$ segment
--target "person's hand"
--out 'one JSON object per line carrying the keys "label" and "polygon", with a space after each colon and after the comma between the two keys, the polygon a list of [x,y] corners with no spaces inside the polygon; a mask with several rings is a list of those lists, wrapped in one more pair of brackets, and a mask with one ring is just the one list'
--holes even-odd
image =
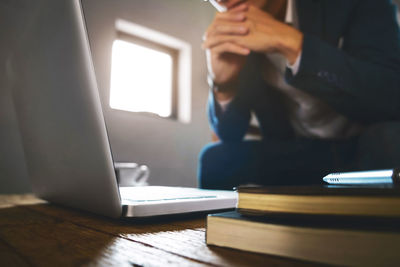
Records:
{"label": "person's hand", "polygon": [[[300,31],[275,19],[273,16],[252,5],[247,9],[240,12],[236,15],[244,15],[245,19],[241,22],[234,24],[229,30],[221,31],[213,38],[207,39],[203,46],[208,49],[212,50],[214,47],[218,47],[225,43],[234,44],[241,47],[245,47],[256,52],[267,53],[276,52],[280,53],[286,57],[290,64],[294,63],[302,49],[303,35]],[[237,32],[238,30],[244,28],[249,32],[246,34],[239,35],[237,34],[232,34],[229,32]]]}
{"label": "person's hand", "polygon": [[[250,52],[250,50],[242,45],[235,44],[234,42],[218,42],[221,36],[242,36],[248,34],[248,29],[244,24],[246,17],[244,12],[248,10],[248,5],[243,3],[223,13],[217,13],[213,21],[204,35],[204,41],[203,46],[206,50],[207,64],[210,75],[214,82],[219,85],[226,85],[234,82],[245,62],[245,58]],[[214,45],[211,46],[207,45],[210,43]]]}

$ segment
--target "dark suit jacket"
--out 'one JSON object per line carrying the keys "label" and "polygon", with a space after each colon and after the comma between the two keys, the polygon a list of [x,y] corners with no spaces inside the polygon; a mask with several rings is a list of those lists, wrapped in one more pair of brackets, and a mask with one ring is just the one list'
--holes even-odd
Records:
{"label": "dark suit jacket", "polygon": [[[335,110],[351,120],[367,125],[379,122],[400,120],[400,35],[396,17],[396,8],[389,0],[300,0],[297,3],[300,30],[304,33],[304,40],[301,61],[298,74],[293,76],[290,70],[286,70],[285,79],[291,85],[323,100]],[[239,93],[222,114],[211,92],[209,98],[208,109],[210,124],[222,141],[241,141],[248,128],[251,110],[254,111],[260,123],[264,138],[289,138],[295,136],[286,116],[285,97],[279,91],[266,84],[261,75],[261,65],[262,55],[251,53],[239,78]],[[343,39],[343,46],[339,48],[340,39]]]}

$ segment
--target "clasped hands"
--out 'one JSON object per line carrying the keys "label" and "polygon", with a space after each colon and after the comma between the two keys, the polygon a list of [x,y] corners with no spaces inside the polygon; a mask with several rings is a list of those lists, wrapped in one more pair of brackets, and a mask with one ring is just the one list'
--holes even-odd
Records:
{"label": "clasped hands", "polygon": [[246,2],[244,2],[223,13],[217,13],[215,18],[204,35],[204,41],[202,46],[206,51],[209,72],[214,83],[222,85],[234,82],[245,62],[246,57],[252,51],[262,53],[272,53],[276,52],[282,54],[288,61],[291,65],[295,62],[302,49],[303,35],[300,31],[276,19],[270,14]]}

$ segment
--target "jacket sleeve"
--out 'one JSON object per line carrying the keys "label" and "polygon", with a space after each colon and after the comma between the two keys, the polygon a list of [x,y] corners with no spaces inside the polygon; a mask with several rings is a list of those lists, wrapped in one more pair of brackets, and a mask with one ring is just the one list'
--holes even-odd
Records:
{"label": "jacket sleeve", "polygon": [[298,73],[294,77],[290,70],[286,71],[285,78],[290,84],[323,100],[337,111],[354,120],[364,123],[371,123],[375,122],[400,119],[400,37],[394,5],[388,0],[360,0],[352,13],[343,35],[343,47],[340,49],[314,36],[305,34],[301,61]]}
{"label": "jacket sleeve", "polygon": [[[212,88],[210,90],[208,102],[208,114],[210,125],[222,142],[241,142],[248,129],[252,110],[254,110],[255,105],[260,99],[258,92],[264,88],[265,88],[265,83],[260,70],[261,70],[262,58],[259,53],[251,53],[247,58],[244,66],[238,77],[238,85],[237,93],[234,99],[227,105],[226,109],[223,113],[221,109],[218,103],[217,104]],[[210,85],[211,88],[214,86]]]}
{"label": "jacket sleeve", "polygon": [[211,88],[209,95],[208,104],[208,115],[210,124],[212,128],[221,141],[226,142],[240,142],[243,138],[249,126],[250,114],[250,108],[244,100],[242,96],[238,95],[230,102],[223,113],[220,106],[216,100],[213,92]]}

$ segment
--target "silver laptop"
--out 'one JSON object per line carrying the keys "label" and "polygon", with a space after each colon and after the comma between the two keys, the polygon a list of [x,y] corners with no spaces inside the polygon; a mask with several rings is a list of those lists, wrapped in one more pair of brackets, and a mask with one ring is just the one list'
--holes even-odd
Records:
{"label": "silver laptop", "polygon": [[19,20],[19,27],[14,48],[7,61],[7,77],[10,81],[25,154],[25,158],[33,190],[38,196],[51,202],[85,210],[112,217],[140,217],[235,208],[237,199],[236,193],[229,191],[204,190],[193,188],[159,187],[118,187],[107,132],[100,101],[90,50],[83,12],[80,0],[16,0],[15,5],[16,14],[15,18]]}

